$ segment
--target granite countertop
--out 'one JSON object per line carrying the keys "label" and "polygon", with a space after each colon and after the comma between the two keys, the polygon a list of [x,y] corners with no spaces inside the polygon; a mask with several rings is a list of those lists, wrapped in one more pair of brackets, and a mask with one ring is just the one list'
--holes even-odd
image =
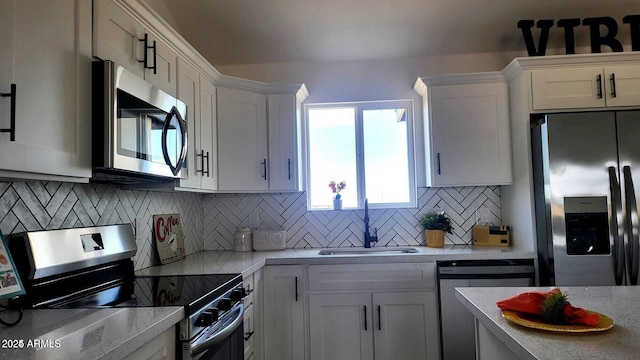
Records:
{"label": "granite countertop", "polygon": [[[148,307],[146,308],[100,309],[59,309],[25,310],[23,320],[17,326],[0,328],[0,354],[3,359],[40,359],[44,360],[59,359],[71,360],[76,359],[90,359],[101,360],[120,359],[154,338],[184,318],[184,307]],[[8,321],[12,321],[8,314],[2,314]]]}
{"label": "granite countertop", "polygon": [[[640,313],[638,309],[638,299],[640,299],[640,286],[603,286],[601,287],[559,287],[562,291],[567,293],[572,305],[604,314],[611,318],[615,324],[613,328],[603,332],[583,333],[559,333],[530,329],[511,323],[503,318],[499,309],[496,305],[497,301],[533,289],[531,288],[458,288],[456,295],[481,323],[513,352],[520,359],[630,359],[637,358],[640,353]],[[540,290],[547,290],[550,288],[536,288]]]}
{"label": "granite countertop", "polygon": [[[184,309],[180,307],[156,307],[154,308],[94,309],[81,309],[25,310],[23,321],[14,327],[0,327],[0,339],[24,340],[24,347],[0,346],[0,354],[6,359],[120,359],[180,321],[184,316]],[[291,249],[276,251],[235,252],[231,251],[206,251],[189,255],[184,259],[162,266],[151,267],[137,271],[136,275],[173,275],[239,273],[246,277],[266,265],[363,263],[380,262],[419,262],[441,260],[535,258],[535,252],[519,251],[512,248],[460,246],[446,246],[442,248],[428,248],[424,246],[414,246],[419,252],[410,254],[340,255],[322,256],[317,253],[323,249]],[[27,347],[28,341],[36,339],[51,341],[45,347]]]}
{"label": "granite countertop", "polygon": [[137,275],[177,275],[223,273],[241,273],[246,276],[260,269],[265,265],[320,264],[364,263],[379,262],[420,262],[441,260],[514,259],[536,258],[535,252],[518,250],[510,247],[481,247],[452,245],[441,248],[432,248],[424,246],[411,246],[417,249],[418,253],[352,255],[354,254],[336,255],[319,255],[320,248],[308,249],[292,249],[269,251],[236,252],[230,251],[206,251],[188,255],[185,259],[161,266],[150,267],[138,271]]}

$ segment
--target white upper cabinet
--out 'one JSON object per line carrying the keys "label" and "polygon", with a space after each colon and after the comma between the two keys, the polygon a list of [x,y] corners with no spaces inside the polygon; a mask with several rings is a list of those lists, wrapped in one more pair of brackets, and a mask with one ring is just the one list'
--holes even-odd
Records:
{"label": "white upper cabinet", "polygon": [[129,13],[111,0],[94,1],[93,46],[93,55],[101,59],[114,61],[175,97],[177,89],[177,54],[165,43],[152,32],[147,29]]}
{"label": "white upper cabinet", "polygon": [[225,84],[217,86],[217,107],[218,171],[219,177],[218,190],[245,192],[268,191],[283,192],[300,190],[298,147],[299,143],[299,121],[300,107],[307,94],[304,85],[275,85],[260,83],[233,78],[226,78],[226,83],[232,82],[237,86],[231,87]]}
{"label": "white upper cabinet", "polygon": [[186,117],[187,121],[188,157],[187,161],[188,173],[188,179],[178,180],[179,187],[206,190],[215,190],[216,184],[214,161],[216,154],[213,140],[215,136],[215,98],[216,94],[215,87],[199,71],[184,60],[179,58],[178,65],[178,98],[187,105],[187,112]]}
{"label": "white upper cabinet", "polygon": [[485,185],[503,185],[512,183],[512,169],[508,93],[507,84],[500,72],[468,74],[417,79],[414,88],[423,97],[427,179],[427,186],[462,186]]}
{"label": "white upper cabinet", "polygon": [[218,88],[217,96],[218,118],[218,155],[219,189],[232,191],[253,190],[268,190],[268,164],[267,121],[266,96],[252,91],[223,88]]}
{"label": "white upper cabinet", "polygon": [[200,150],[199,158],[201,161],[199,174],[201,174],[201,181],[200,188],[204,190],[216,190],[218,178],[217,173],[217,118],[216,89],[211,81],[201,75],[200,82],[200,136],[198,137],[200,141],[199,152]]}
{"label": "white upper cabinet", "polygon": [[[0,2],[0,36],[3,40],[3,48],[0,54],[0,118],[0,169],[1,177],[35,179],[52,179],[68,181],[86,182],[91,175],[91,0],[38,0],[28,1],[8,0]],[[12,117],[15,121],[12,134],[8,129],[12,129]]]}
{"label": "white upper cabinet", "polygon": [[531,76],[532,90],[531,88],[533,110],[538,111],[562,109],[581,109],[613,107],[636,106],[640,105],[640,66],[634,65],[613,66],[596,66],[543,69],[532,71]]}
{"label": "white upper cabinet", "polygon": [[291,94],[271,94],[267,96],[268,116],[269,173],[269,182],[270,190],[275,191],[294,191],[298,190],[298,175],[297,118],[298,104],[301,103],[296,101],[296,96]]}

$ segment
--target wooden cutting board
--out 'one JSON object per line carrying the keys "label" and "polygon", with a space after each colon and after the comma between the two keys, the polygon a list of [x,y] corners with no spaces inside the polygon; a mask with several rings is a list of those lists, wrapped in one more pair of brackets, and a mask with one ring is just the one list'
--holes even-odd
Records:
{"label": "wooden cutting board", "polygon": [[185,258],[184,234],[182,233],[181,220],[179,214],[162,214],[153,216],[153,230],[158,258],[163,265],[172,262]]}

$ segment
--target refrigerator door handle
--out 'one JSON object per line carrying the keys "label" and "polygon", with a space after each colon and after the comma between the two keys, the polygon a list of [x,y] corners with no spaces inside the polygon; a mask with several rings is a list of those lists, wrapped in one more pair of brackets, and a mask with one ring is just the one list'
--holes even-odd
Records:
{"label": "refrigerator door handle", "polygon": [[635,191],[630,166],[624,166],[623,171],[625,186],[625,198],[626,208],[625,231],[628,239],[627,246],[627,250],[630,255],[630,271],[629,273],[631,285],[637,285],[638,281],[638,270],[640,258],[640,236],[638,228],[639,223]]}
{"label": "refrigerator door handle", "polygon": [[624,242],[622,241],[624,236],[624,231],[623,227],[619,225],[618,216],[621,212],[621,195],[615,167],[608,167],[611,196],[611,227],[613,234],[613,249],[614,261],[615,279],[616,285],[622,285],[624,273]]}

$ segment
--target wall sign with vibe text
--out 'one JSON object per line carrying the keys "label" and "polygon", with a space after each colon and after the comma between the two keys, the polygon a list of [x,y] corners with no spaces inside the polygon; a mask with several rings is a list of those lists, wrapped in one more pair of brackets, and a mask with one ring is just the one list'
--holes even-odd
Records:
{"label": "wall sign with vibe text", "polygon": [[[640,15],[628,15],[623,18],[623,26],[619,26],[617,21],[613,18],[609,17],[575,18],[561,19],[556,22],[552,19],[548,19],[534,20],[530,19],[518,21],[517,27],[521,29],[527,50],[529,56],[545,56],[548,40],[554,24],[564,33],[565,47],[566,54],[575,54],[575,30],[581,26],[588,27],[590,37],[591,53],[601,53],[603,46],[610,48],[612,52],[623,52],[623,46],[617,37],[621,27],[626,28],[624,31],[628,31],[631,39],[631,51],[640,51]],[[539,30],[538,46],[536,47],[533,32],[534,27]]]}
{"label": "wall sign with vibe text", "polygon": [[183,259],[185,255],[184,236],[182,230],[181,222],[179,214],[162,214],[162,215],[153,215],[153,229],[157,253],[161,264],[164,264],[178,260]]}

